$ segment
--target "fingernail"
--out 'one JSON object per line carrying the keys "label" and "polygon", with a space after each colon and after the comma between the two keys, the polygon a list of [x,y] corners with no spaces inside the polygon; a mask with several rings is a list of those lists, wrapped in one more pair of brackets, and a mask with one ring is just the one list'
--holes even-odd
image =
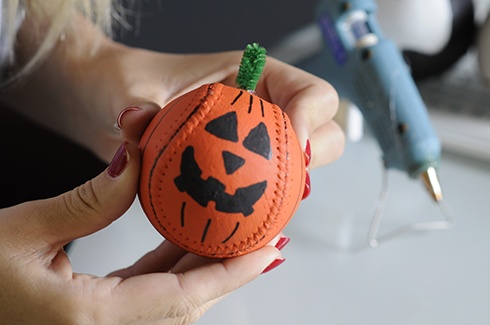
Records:
{"label": "fingernail", "polygon": [[123,143],[118,150],[112,160],[108,168],[108,174],[113,178],[115,178],[121,175],[127,165],[128,161],[129,162],[127,149],[126,148],[126,143]]}
{"label": "fingernail", "polygon": [[280,265],[285,262],[286,259],[284,258],[277,258],[266,268],[265,268],[261,274],[264,274],[274,269]]}
{"label": "fingernail", "polygon": [[306,168],[308,168],[311,162],[311,149],[310,140],[308,139],[306,143],[305,154],[305,162]]}
{"label": "fingernail", "polygon": [[139,111],[143,109],[140,107],[127,107],[119,113],[117,120],[117,126],[120,130],[122,127],[122,123],[121,125],[122,117],[125,113],[126,113],[130,111]]}
{"label": "fingernail", "polygon": [[310,194],[311,192],[310,175],[308,170],[306,170],[305,188],[304,191],[303,195],[302,200],[306,199]]}
{"label": "fingernail", "polygon": [[282,250],[290,241],[290,238],[285,236],[284,236],[279,239],[275,246],[278,250]]}

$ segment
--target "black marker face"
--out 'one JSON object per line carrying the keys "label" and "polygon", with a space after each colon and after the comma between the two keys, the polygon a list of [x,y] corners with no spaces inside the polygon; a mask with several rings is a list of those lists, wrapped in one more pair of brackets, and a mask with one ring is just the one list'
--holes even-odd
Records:
{"label": "black marker face", "polygon": [[[267,180],[237,188],[233,195],[226,193],[226,185],[219,180],[211,176],[206,179],[201,178],[202,171],[195,158],[194,147],[188,146],[182,153],[180,169],[180,175],[175,178],[174,182],[180,192],[185,192],[202,207],[207,207],[210,201],[215,202],[215,209],[220,212],[231,214],[239,213],[246,217],[254,212],[253,206],[263,195],[267,187]],[[205,125],[205,130],[220,139],[237,143],[238,153],[240,148],[244,148],[261,157],[270,161],[272,154],[270,139],[266,125],[262,122],[249,131],[243,142],[239,144],[238,130],[239,124],[236,112],[232,111],[212,120]],[[246,159],[224,149],[221,156],[225,173],[231,176],[246,163]],[[214,227],[212,220],[208,219],[202,234],[201,242],[205,241],[209,228]],[[183,202],[181,210],[181,226],[185,227],[185,211],[186,203]],[[235,233],[239,227],[241,221],[237,221],[234,229],[231,234],[221,242],[226,243]],[[234,101],[242,96],[241,92]],[[251,99],[249,107],[253,105]]]}
{"label": "black marker face", "polygon": [[181,174],[174,181],[180,192],[185,192],[201,206],[206,207],[210,200],[216,202],[216,210],[221,212],[230,213],[241,213],[246,217],[254,212],[253,206],[258,199],[263,195],[267,185],[267,181],[260,182],[246,187],[242,187],[237,189],[233,196],[225,192],[226,186],[215,178],[211,177],[205,180],[201,178],[202,172],[197,163],[194,157],[194,147],[188,146],[184,151],[182,155],[181,168]]}

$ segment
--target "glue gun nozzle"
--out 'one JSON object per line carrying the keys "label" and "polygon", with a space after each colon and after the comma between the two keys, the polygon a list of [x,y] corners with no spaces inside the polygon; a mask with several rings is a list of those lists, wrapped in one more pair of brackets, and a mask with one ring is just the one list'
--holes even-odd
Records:
{"label": "glue gun nozzle", "polygon": [[422,180],[425,186],[435,201],[438,202],[443,199],[441,187],[438,179],[436,171],[434,167],[429,167],[425,172],[421,174]]}

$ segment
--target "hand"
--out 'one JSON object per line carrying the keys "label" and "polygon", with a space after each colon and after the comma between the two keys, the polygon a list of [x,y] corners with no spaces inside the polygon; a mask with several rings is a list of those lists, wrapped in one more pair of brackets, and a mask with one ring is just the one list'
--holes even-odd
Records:
{"label": "hand", "polygon": [[[36,69],[23,84],[10,94],[10,99],[28,116],[86,146],[108,162],[123,139],[136,144],[151,118],[172,99],[205,83],[220,82],[234,86],[242,51],[200,55],[181,55],[167,54],[131,48],[113,42],[100,35],[98,51],[94,54],[90,52],[93,48],[95,31],[90,23],[78,17],[76,33],[67,33],[65,41],[60,42],[43,64]],[[332,119],[338,109],[338,98],[336,92],[326,81],[269,57],[257,88],[258,95],[280,106],[290,117],[294,128],[304,149],[309,138],[312,150],[311,168],[327,164],[337,159],[343,151],[344,139],[342,131]],[[23,48],[32,43],[24,34],[30,35],[30,30],[23,28],[18,47]],[[117,135],[112,129],[117,119],[124,127],[121,135]],[[142,110],[130,110],[119,120],[118,116],[125,107],[138,107]]]}
{"label": "hand", "polygon": [[261,249],[245,256],[219,261],[207,259],[185,252],[166,241],[154,251],[149,253],[133,266],[103,278],[73,273],[69,259],[63,250],[65,244],[79,237],[88,235],[108,225],[126,211],[133,201],[137,187],[139,168],[139,152],[137,147],[131,144],[124,144],[109,168],[97,177],[76,189],[55,198],[27,203],[0,210],[0,324],[130,324],[134,323],[167,324],[188,324],[196,320],[209,308],[227,294],[255,278],[270,264],[282,255],[274,246],[278,239]]}
{"label": "hand", "polygon": [[[125,48],[121,50],[127,53],[127,61],[124,65],[138,68],[129,71],[128,79],[143,81],[134,83],[135,90],[122,92],[138,94],[140,98],[145,98],[150,100],[137,99],[135,95],[126,99],[126,106],[138,107],[142,110],[129,109],[117,121],[124,127],[121,135],[124,139],[134,143],[138,142],[146,126],[159,109],[174,98],[205,83],[219,82],[236,87],[235,80],[241,58],[242,52],[229,52],[199,55],[172,55]],[[281,107],[289,116],[301,144],[305,148],[308,139],[312,149],[311,169],[328,164],[336,160],[342,154],[345,140],[344,135],[337,123],[332,120],[338,109],[338,95],[329,83],[306,72],[272,58],[268,57],[264,71],[257,87],[257,95]]]}

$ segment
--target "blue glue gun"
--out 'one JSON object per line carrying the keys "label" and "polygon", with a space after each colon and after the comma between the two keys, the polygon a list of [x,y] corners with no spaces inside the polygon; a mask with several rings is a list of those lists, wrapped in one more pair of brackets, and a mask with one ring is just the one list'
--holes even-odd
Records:
{"label": "blue glue gun", "polygon": [[415,178],[421,177],[435,200],[442,198],[435,171],[439,164],[441,145],[430,121],[427,110],[408,68],[400,52],[392,41],[385,38],[376,17],[377,5],[373,0],[323,0],[317,8],[317,18],[323,34],[324,45],[320,53],[297,64],[301,68],[319,76],[331,83],[338,92],[340,97],[349,99],[360,109],[370,129],[381,147],[386,168],[394,168],[407,172],[410,177]]}

